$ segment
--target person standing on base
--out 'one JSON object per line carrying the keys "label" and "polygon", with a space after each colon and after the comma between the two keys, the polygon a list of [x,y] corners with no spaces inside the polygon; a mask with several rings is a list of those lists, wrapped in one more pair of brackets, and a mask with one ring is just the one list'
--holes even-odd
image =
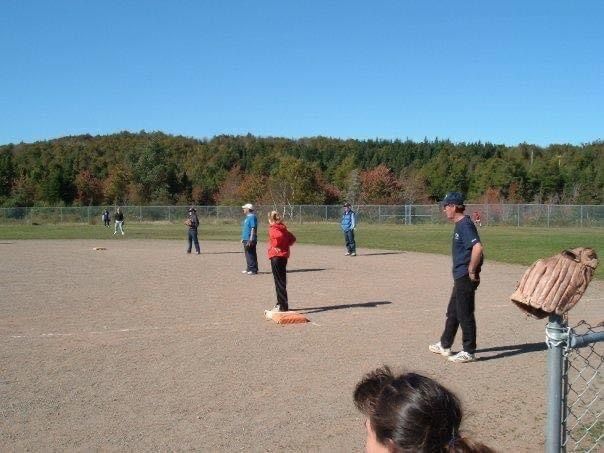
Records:
{"label": "person standing on base", "polygon": [[351,208],[350,203],[346,202],[343,206],[344,210],[341,221],[341,227],[345,237],[345,243],[347,251],[345,255],[348,256],[356,256],[356,245],[354,231],[356,227],[356,214]]}
{"label": "person standing on base", "polygon": [[270,312],[285,312],[289,310],[287,290],[286,287],[286,270],[288,259],[290,255],[290,246],[294,244],[296,240],[295,236],[290,232],[282,221],[281,215],[277,211],[273,211],[268,214],[269,228],[268,234],[269,238],[268,251],[268,257],[271,262],[271,268],[274,279],[277,299],[277,303]]}
{"label": "person standing on base", "polygon": [[[430,351],[447,357],[450,361],[463,363],[475,361],[476,339],[475,300],[475,292],[480,282],[480,273],[483,260],[483,248],[475,225],[469,217],[464,214],[465,209],[463,194],[456,192],[450,192],[445,197],[442,203],[447,219],[455,224],[452,244],[453,272],[454,285],[447,309],[445,326],[439,342],[428,347]],[[457,330],[461,325],[463,350],[452,356],[451,349]]]}
{"label": "person standing on base", "polygon": [[242,230],[241,241],[244,247],[244,251],[247,265],[246,270],[242,271],[243,274],[254,275],[258,273],[258,267],[257,252],[256,248],[257,244],[257,231],[258,223],[254,208],[250,202],[242,206],[243,211],[246,216],[242,224]]}
{"label": "person standing on base", "polygon": [[114,216],[115,220],[115,222],[114,235],[118,233],[118,229],[120,231],[122,235],[125,235],[123,227],[124,221],[124,215],[122,212],[120,207],[118,207]]}
{"label": "person standing on base", "polygon": [[198,239],[198,231],[199,221],[198,217],[196,213],[196,209],[191,206],[188,210],[188,217],[185,222],[188,227],[188,243],[187,254],[191,253],[193,242],[198,256],[200,253],[200,247]]}

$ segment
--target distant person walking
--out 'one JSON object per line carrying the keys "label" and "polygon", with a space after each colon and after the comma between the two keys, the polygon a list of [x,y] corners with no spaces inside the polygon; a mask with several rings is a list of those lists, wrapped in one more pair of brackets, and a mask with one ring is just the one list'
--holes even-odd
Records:
{"label": "distant person walking", "polygon": [[188,210],[188,217],[185,221],[185,223],[188,227],[188,243],[187,254],[191,253],[193,243],[195,246],[196,254],[199,255],[200,253],[200,247],[198,239],[198,231],[199,221],[198,217],[196,213],[196,209],[191,206]]}
{"label": "distant person walking", "polygon": [[110,214],[108,209],[105,209],[102,215],[102,219],[105,227],[109,227],[110,225]]}
{"label": "distant person walking", "polygon": [[274,312],[285,312],[289,310],[287,290],[286,273],[287,262],[290,255],[290,246],[294,244],[296,240],[295,236],[290,232],[282,221],[281,215],[277,211],[273,211],[268,214],[269,229],[268,234],[269,238],[268,251],[268,257],[271,262],[271,268],[274,279],[277,299],[277,304],[269,311]]}
{"label": "distant person walking", "polygon": [[[454,284],[446,312],[446,318],[444,330],[438,343],[429,345],[429,351],[448,357],[450,361],[463,363],[475,361],[476,339],[475,300],[475,292],[480,282],[480,273],[483,260],[483,248],[475,225],[468,215],[464,215],[465,208],[463,195],[457,192],[451,192],[446,195],[442,203],[447,219],[454,223],[454,232],[452,242],[453,273]],[[461,326],[463,350],[451,357],[451,347],[459,327]]]}
{"label": "distant person walking", "polygon": [[244,247],[244,251],[247,265],[246,270],[242,271],[243,274],[254,275],[258,273],[258,269],[257,250],[256,251],[257,242],[258,224],[257,217],[254,211],[254,207],[250,202],[242,206],[243,212],[245,216],[242,225],[241,241]]}
{"label": "distant person walking", "polygon": [[473,220],[475,224],[476,225],[481,227],[482,226],[481,219],[481,215],[479,211],[474,211],[473,214]]}
{"label": "distant person walking", "polygon": [[115,221],[114,235],[118,233],[118,231],[121,232],[121,235],[125,235],[123,227],[124,223],[124,215],[120,207],[118,207],[114,215]]}
{"label": "distant person walking", "polygon": [[356,227],[356,214],[351,208],[350,203],[346,202],[343,206],[344,210],[341,221],[341,228],[344,233],[346,249],[347,249],[346,256],[356,256],[356,248],[355,235],[354,231]]}

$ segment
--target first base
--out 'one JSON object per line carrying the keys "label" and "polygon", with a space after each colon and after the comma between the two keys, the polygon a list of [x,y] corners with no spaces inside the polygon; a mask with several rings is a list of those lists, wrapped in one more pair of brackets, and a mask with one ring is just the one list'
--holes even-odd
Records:
{"label": "first base", "polygon": [[305,316],[299,313],[291,311],[283,312],[276,312],[269,310],[265,310],[264,313],[266,319],[271,320],[278,324],[293,324],[310,322],[310,320]]}

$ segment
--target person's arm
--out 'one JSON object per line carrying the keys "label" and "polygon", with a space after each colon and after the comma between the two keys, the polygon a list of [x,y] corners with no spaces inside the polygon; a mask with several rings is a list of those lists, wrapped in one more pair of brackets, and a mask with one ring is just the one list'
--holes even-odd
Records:
{"label": "person's arm", "polygon": [[472,248],[470,262],[468,268],[469,276],[472,281],[476,281],[479,280],[478,269],[482,260],[483,248],[482,244],[480,242],[476,242]]}
{"label": "person's arm", "polygon": [[356,213],[352,212],[351,215],[351,230],[354,230],[356,226]]}

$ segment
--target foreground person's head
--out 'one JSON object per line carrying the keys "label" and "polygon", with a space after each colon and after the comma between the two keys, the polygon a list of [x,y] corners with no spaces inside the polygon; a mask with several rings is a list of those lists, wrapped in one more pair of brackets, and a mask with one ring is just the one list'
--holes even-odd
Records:
{"label": "foreground person's head", "polygon": [[373,453],[439,452],[464,453],[489,453],[491,449],[460,435],[460,427],[462,419],[461,403],[455,395],[437,382],[427,377],[413,373],[394,375],[388,367],[382,367],[368,374],[358,383],[354,392],[354,402],[358,409],[367,417],[366,424],[367,433],[366,452]]}

